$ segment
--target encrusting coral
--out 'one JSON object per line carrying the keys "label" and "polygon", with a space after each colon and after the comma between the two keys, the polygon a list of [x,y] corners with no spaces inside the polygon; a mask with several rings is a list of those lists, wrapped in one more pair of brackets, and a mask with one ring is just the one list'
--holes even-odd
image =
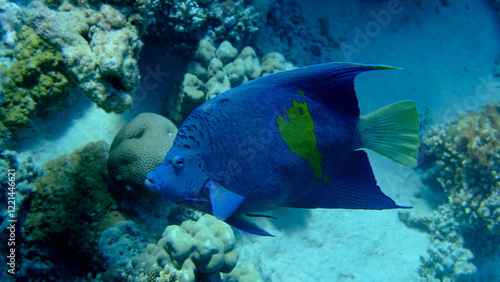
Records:
{"label": "encrusting coral", "polygon": [[4,98],[1,102],[0,113],[0,130],[4,129],[1,134],[7,139],[11,136],[30,123],[31,119],[35,116],[44,116],[51,113],[60,106],[69,95],[70,83],[67,78],[68,70],[64,63],[63,54],[40,38],[29,26],[23,26],[17,36],[18,43],[13,50],[13,60],[9,67],[3,70],[2,86],[4,94]]}
{"label": "encrusting coral", "polygon": [[26,11],[27,15],[26,21],[35,30],[38,35],[51,44],[63,54],[64,62],[69,68],[71,75],[79,88],[88,98],[106,111],[120,113],[131,107],[132,101],[131,93],[139,83],[138,57],[143,45],[140,39],[146,28],[153,21],[151,8],[157,4],[157,0],[135,1],[109,1],[105,4],[98,1],[48,1],[34,0]]}
{"label": "encrusting coral", "polygon": [[432,235],[434,248],[429,249],[429,258],[422,258],[423,265],[420,271],[421,276],[427,279],[461,279],[469,277],[476,272],[476,267],[472,262],[473,254],[484,256],[492,256],[498,252],[500,244],[500,184],[498,180],[500,175],[500,105],[490,103],[479,111],[466,114],[449,123],[433,127],[423,139],[421,168],[425,170],[424,179],[432,187],[446,196],[447,202],[439,206],[438,210],[430,217],[421,216],[411,213],[403,213],[399,216],[408,224],[425,226]]}
{"label": "encrusting coral", "polygon": [[22,208],[30,211],[22,225],[23,247],[23,267],[18,274],[20,278],[31,279],[42,277],[46,280],[61,280],[69,264],[61,264],[59,253],[64,255],[65,260],[78,263],[78,270],[80,275],[99,270],[102,266],[100,261],[98,243],[101,232],[108,227],[126,218],[118,211],[118,206],[108,191],[107,183],[106,160],[108,153],[108,145],[102,141],[91,143],[69,155],[61,157],[46,164],[47,170],[43,176],[37,178],[33,184],[36,189],[29,205]]}
{"label": "encrusting coral", "polygon": [[229,41],[223,41],[217,48],[209,37],[205,37],[199,43],[194,56],[196,60],[189,62],[186,73],[184,77],[175,112],[169,111],[170,117],[175,122],[180,124],[184,118],[205,101],[212,98],[221,93],[256,78],[280,71],[293,69],[295,67],[290,63],[279,53],[272,52],[259,59],[254,49],[248,46],[243,48],[239,54]]}
{"label": "encrusting coral", "polygon": [[150,279],[160,277],[161,270],[168,269],[170,273],[175,273],[175,279],[166,281],[201,281],[200,279],[220,278],[220,273],[229,273],[226,281],[233,281],[237,278],[246,276],[250,279],[260,278],[253,265],[245,264],[241,267],[235,268],[238,260],[238,254],[235,248],[235,236],[230,226],[210,215],[206,214],[195,220],[188,220],[179,225],[171,225],[166,228],[161,239],[155,244],[148,245],[145,252],[132,259],[131,266],[128,272],[122,274],[128,281],[136,281],[147,274]]}

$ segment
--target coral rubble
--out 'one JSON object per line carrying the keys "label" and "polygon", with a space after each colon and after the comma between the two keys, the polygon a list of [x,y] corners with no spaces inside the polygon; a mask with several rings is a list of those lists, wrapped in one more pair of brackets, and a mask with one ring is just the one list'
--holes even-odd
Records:
{"label": "coral rubble", "polygon": [[476,271],[476,267],[473,263],[473,255],[492,256],[498,253],[500,241],[500,104],[489,104],[477,112],[468,113],[449,123],[433,127],[423,139],[421,168],[425,170],[424,178],[431,187],[446,196],[446,203],[440,205],[431,217],[420,216],[410,213],[401,213],[400,218],[412,226],[419,225],[424,226],[432,234],[433,246],[429,251],[429,256],[421,259],[423,264],[420,270],[420,274],[423,278],[443,280],[450,279],[469,279]]}

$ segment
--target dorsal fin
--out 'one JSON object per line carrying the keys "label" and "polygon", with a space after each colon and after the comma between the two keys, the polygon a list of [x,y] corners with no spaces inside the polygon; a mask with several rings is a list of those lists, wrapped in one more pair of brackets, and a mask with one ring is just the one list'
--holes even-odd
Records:
{"label": "dorsal fin", "polygon": [[350,63],[326,63],[275,73],[249,82],[263,84],[271,83],[275,85],[279,85],[287,92],[299,93],[307,96],[316,101],[329,106],[340,114],[350,117],[359,117],[359,111],[358,102],[354,88],[354,80],[357,75],[363,72],[373,70],[389,70],[398,68],[382,65],[370,65]]}

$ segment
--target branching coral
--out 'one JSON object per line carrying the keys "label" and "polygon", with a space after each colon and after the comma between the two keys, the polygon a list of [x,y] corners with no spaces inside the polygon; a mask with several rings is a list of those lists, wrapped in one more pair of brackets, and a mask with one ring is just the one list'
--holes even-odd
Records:
{"label": "branching coral", "polygon": [[[447,198],[447,203],[440,205],[438,210],[429,218],[420,218],[413,214],[401,214],[402,219],[412,225],[424,224],[432,235],[435,247],[430,249],[429,258],[422,258],[423,264],[420,272],[425,274],[426,278],[432,277],[438,279],[448,278],[453,279],[468,277],[476,271],[475,267],[472,263],[472,254],[487,256],[497,254],[500,244],[500,104],[489,104],[479,111],[463,115],[456,120],[443,125],[433,127],[423,139],[421,168],[425,169],[425,180],[435,189],[445,194]],[[435,248],[444,246],[456,250],[451,254],[447,251],[440,251]],[[450,265],[450,257],[455,262]],[[460,254],[457,258],[454,254]]]}
{"label": "branching coral", "polygon": [[447,195],[450,206],[455,212],[454,216],[461,225],[462,230],[468,233],[479,230],[486,231],[485,235],[494,234],[500,238],[500,184],[499,180],[500,170],[500,104],[489,104],[479,112],[474,112],[460,117],[457,121],[444,125],[433,127],[423,142],[424,168],[428,168],[426,178],[429,182],[437,184],[437,188]]}

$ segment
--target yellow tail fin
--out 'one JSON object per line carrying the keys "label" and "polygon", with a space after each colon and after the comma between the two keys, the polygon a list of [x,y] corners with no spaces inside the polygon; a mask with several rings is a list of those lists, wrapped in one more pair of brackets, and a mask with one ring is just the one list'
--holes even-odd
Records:
{"label": "yellow tail fin", "polygon": [[361,133],[362,139],[362,147],[372,150],[395,161],[404,165],[413,166],[417,165],[417,156],[419,144],[418,131],[418,112],[414,101],[403,101],[385,107],[367,115],[361,117],[358,127]]}

